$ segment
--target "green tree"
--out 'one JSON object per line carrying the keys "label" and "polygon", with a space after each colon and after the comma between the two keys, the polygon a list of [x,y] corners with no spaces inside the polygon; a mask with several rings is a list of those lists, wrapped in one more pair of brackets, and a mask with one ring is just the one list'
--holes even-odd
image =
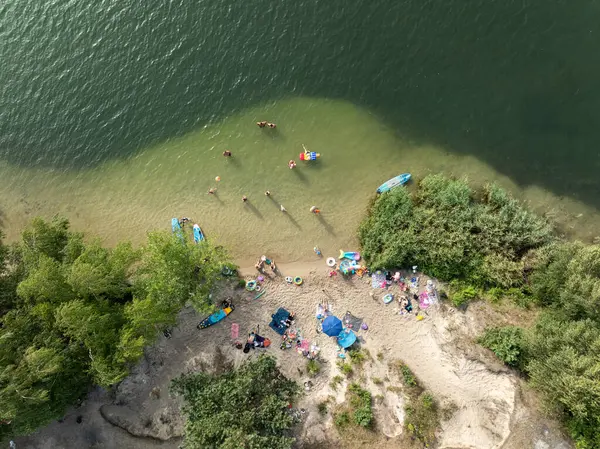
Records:
{"label": "green tree", "polygon": [[289,405],[300,391],[296,383],[284,377],[277,367],[275,359],[268,356],[262,356],[257,359],[247,362],[236,370],[214,375],[203,373],[184,375],[172,381],[172,391],[182,396],[185,402],[183,410],[186,415],[186,431],[184,445],[185,449],[291,449],[294,439],[287,435],[293,423],[287,410]]}

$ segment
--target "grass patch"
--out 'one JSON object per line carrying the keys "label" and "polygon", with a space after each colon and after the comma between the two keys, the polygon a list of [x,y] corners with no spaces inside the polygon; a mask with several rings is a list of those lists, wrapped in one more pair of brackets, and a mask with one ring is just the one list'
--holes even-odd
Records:
{"label": "grass patch", "polygon": [[352,375],[354,371],[352,366],[350,364],[340,360],[340,361],[337,362],[337,365],[341,372],[348,377]]}
{"label": "grass patch", "polygon": [[374,377],[371,379],[374,384],[377,385],[381,385],[383,384],[383,380],[377,377]]}
{"label": "grass patch", "polygon": [[386,387],[388,391],[401,392],[405,393],[406,399],[405,408],[406,416],[404,424],[407,432],[412,437],[420,442],[426,447],[431,447],[435,445],[436,441],[435,433],[440,423],[440,417],[442,413],[433,395],[422,387],[417,378],[407,365],[401,361],[396,361],[390,364],[390,368],[397,374],[403,384],[403,388],[391,386]]}
{"label": "grass patch", "polygon": [[376,356],[378,361],[383,361],[384,357],[384,353],[381,351],[379,351]]}
{"label": "grass patch", "polygon": [[364,350],[360,349],[353,349],[348,351],[348,353],[351,363],[360,367],[364,364],[368,357],[368,353]]}
{"label": "grass patch", "polygon": [[331,388],[336,392],[339,386],[344,380],[345,379],[341,376],[337,375],[333,377],[329,384]]}
{"label": "grass patch", "polygon": [[439,411],[438,406],[432,394],[424,390],[419,396],[409,396],[409,400],[405,406],[406,417],[405,418],[405,427],[409,434],[421,442],[427,447],[433,446],[436,441],[435,433],[440,423]]}

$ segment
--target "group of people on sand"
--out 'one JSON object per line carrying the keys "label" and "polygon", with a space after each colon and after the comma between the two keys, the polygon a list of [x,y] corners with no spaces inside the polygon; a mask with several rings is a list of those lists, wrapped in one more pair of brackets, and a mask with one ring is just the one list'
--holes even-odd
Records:
{"label": "group of people on sand", "polygon": [[265,265],[269,266],[272,272],[276,274],[277,268],[277,267],[274,260],[269,259],[265,256],[263,255],[258,260],[256,264],[255,263],[255,268],[260,272],[264,272],[265,266]]}

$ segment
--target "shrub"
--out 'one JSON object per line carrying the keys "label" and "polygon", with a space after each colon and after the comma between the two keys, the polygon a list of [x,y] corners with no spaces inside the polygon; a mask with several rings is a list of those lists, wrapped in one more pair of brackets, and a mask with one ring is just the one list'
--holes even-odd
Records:
{"label": "shrub", "polygon": [[308,360],[306,368],[308,375],[312,377],[318,375],[321,369],[320,365],[316,360],[312,359]]}
{"label": "shrub", "polygon": [[349,376],[353,374],[353,370],[352,366],[348,363],[342,362],[344,361],[339,361],[337,364],[337,365],[341,372],[347,376]]}
{"label": "shrub", "polygon": [[342,429],[346,427],[350,424],[351,420],[349,412],[345,411],[343,411],[335,415],[334,422],[335,426],[341,429]]}
{"label": "shrub", "polygon": [[494,352],[498,358],[508,365],[514,366],[518,366],[521,360],[521,356],[523,344],[523,331],[521,328],[510,326],[500,327],[488,328],[482,336],[478,338],[478,343]]}
{"label": "shrub", "polygon": [[360,366],[365,362],[366,358],[367,358],[365,353],[360,349],[353,349],[348,351],[348,352],[351,362],[355,364]]}
{"label": "shrub", "polygon": [[319,403],[318,404],[317,406],[319,414],[323,416],[327,415],[328,411],[328,401],[323,401]]}
{"label": "shrub", "polygon": [[450,297],[453,304],[457,308],[462,306],[466,304],[477,297],[479,292],[477,288],[473,286],[457,280],[455,280],[450,283]]}
{"label": "shrub", "polygon": [[354,410],[353,417],[355,423],[360,426],[365,427],[369,427],[373,421],[372,402],[372,396],[370,392],[362,388],[359,384],[354,383],[349,386],[348,391],[351,393],[350,404]]}

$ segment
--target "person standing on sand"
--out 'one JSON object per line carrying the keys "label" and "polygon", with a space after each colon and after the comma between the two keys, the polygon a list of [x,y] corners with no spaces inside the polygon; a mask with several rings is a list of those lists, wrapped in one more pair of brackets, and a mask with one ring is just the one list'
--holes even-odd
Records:
{"label": "person standing on sand", "polygon": [[248,201],[247,195],[246,197],[245,194],[242,198],[242,200],[244,203]]}
{"label": "person standing on sand", "polygon": [[282,205],[280,205],[280,208],[281,212],[287,212],[286,208]]}
{"label": "person standing on sand", "polygon": [[210,188],[207,192],[207,194],[215,194],[215,191],[218,189],[214,188]]}

